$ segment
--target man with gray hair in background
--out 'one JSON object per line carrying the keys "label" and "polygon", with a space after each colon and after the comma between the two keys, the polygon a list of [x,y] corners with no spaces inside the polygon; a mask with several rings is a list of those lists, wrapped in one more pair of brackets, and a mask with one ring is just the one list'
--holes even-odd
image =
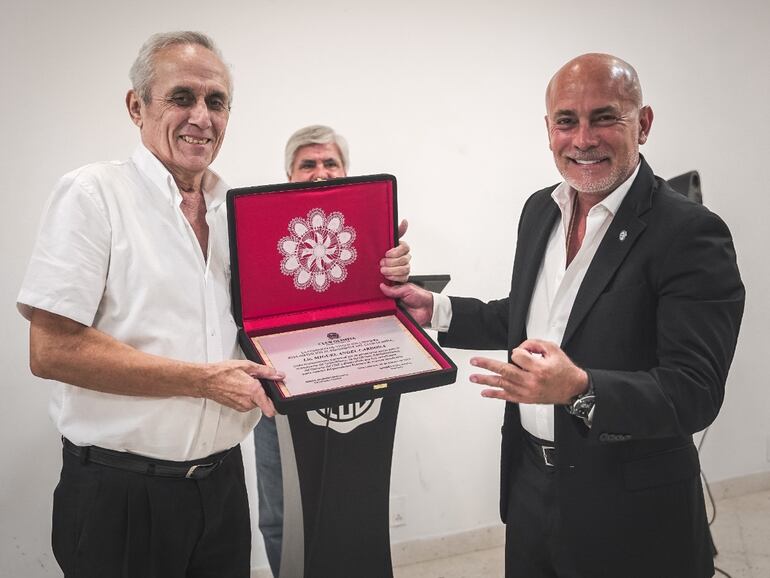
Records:
{"label": "man with gray hair in background", "polygon": [[[282,476],[278,437],[274,418],[262,418],[254,430],[254,436],[259,504],[259,527],[262,534],[271,570],[274,576],[279,576],[283,533],[283,493]],[[334,178],[346,177],[349,165],[348,141],[330,127],[322,125],[311,125],[298,130],[291,135],[285,147],[285,170],[289,182],[309,182],[322,181]],[[409,246],[401,240],[398,246],[389,250],[381,262],[381,272],[386,279],[399,283],[407,281],[409,273]],[[399,237],[403,236],[409,224],[404,219],[399,226]]]}
{"label": "man with gray hair in background", "polygon": [[294,132],[287,142],[285,149],[285,170],[289,182],[302,182],[317,181],[347,176],[349,164],[349,155],[347,141],[330,127],[322,125],[310,125]]}
{"label": "man with gray hair in background", "polygon": [[282,372],[243,359],[236,340],[237,328],[231,313],[225,183],[208,168],[220,150],[230,113],[232,86],[231,75],[212,39],[196,31],[155,34],[143,45],[130,73],[132,88],[125,97],[129,116],[140,131],[141,143],[128,161],[90,164],[64,175],[51,195],[18,300],[19,311],[30,321],[30,368],[36,376],[57,381],[49,411],[63,438],[63,468],[54,494],[52,544],[54,554],[66,577],[111,577],[173,578],[209,576],[247,578],[250,573],[250,516],[239,444],[263,414],[275,413],[258,379],[282,379]]}

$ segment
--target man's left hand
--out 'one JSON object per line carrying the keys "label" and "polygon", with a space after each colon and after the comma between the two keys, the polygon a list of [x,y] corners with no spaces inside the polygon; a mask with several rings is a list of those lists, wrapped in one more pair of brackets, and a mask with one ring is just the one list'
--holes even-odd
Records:
{"label": "man's left hand", "polygon": [[469,379],[474,382],[491,388],[482,390],[481,396],[495,398],[517,403],[538,404],[568,404],[578,395],[587,392],[589,384],[587,373],[573,363],[565,353],[555,343],[539,340],[531,339],[523,342],[511,352],[511,364],[483,357],[473,357],[470,362],[473,366],[488,370],[492,374],[472,374]]}
{"label": "man's left hand", "polygon": [[[380,270],[383,276],[390,281],[402,283],[407,281],[410,273],[410,264],[411,258],[409,245],[405,241],[401,240],[397,246],[387,251],[384,257],[380,262]],[[408,227],[408,221],[402,220],[399,226],[398,233],[400,239],[404,235]]]}

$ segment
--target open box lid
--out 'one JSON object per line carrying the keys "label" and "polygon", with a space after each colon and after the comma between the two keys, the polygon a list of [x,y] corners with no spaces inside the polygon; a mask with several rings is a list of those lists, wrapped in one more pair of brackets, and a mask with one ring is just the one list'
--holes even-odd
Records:
{"label": "open box lid", "polygon": [[379,285],[384,280],[379,270],[379,263],[387,250],[395,245],[397,237],[396,179],[393,175],[381,174],[306,183],[288,183],[233,189],[227,195],[231,261],[233,312],[237,324],[249,335],[305,326],[335,318],[347,318],[395,310],[395,302],[382,294]]}

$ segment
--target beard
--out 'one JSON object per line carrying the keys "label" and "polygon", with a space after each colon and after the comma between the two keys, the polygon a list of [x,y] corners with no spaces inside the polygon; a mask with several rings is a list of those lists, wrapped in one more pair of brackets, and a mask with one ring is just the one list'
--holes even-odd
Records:
{"label": "beard", "polygon": [[[559,164],[559,172],[572,189],[581,193],[606,195],[610,193],[626,180],[632,173],[638,163],[638,154],[628,157],[627,162],[621,163],[616,158],[607,171],[602,171],[598,174],[592,174],[588,171],[583,172],[579,169],[575,170],[575,165],[572,160],[566,159]],[[584,155],[573,157],[582,160],[593,160]]]}

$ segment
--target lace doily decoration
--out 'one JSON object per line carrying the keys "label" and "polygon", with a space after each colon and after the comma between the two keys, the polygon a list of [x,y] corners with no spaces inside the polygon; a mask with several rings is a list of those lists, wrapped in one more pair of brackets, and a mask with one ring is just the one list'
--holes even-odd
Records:
{"label": "lace doily decoration", "polygon": [[341,283],[347,276],[346,267],[356,260],[356,251],[352,244],[356,236],[355,228],[345,225],[345,218],[343,214],[335,211],[326,216],[322,209],[316,208],[309,211],[306,218],[297,217],[291,220],[288,226],[290,235],[279,239],[278,250],[283,256],[281,263],[281,273],[293,277],[295,287],[301,290],[311,286],[318,292],[324,292],[332,282]]}

